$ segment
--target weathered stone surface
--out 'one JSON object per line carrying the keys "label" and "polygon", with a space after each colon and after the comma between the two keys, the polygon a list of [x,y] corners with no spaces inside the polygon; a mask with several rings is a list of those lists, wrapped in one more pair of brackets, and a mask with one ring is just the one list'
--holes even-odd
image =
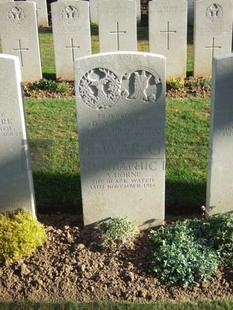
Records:
{"label": "weathered stone surface", "polygon": [[100,52],[123,51],[137,51],[137,31],[136,8],[136,2],[133,0],[117,0],[119,1],[111,0],[102,0],[99,3],[99,30]]}
{"label": "weathered stone surface", "polygon": [[161,0],[149,1],[149,38],[150,52],[160,54],[166,56],[167,70],[167,78],[172,77],[186,77],[186,71],[187,37],[187,0],[166,0],[168,1]]}
{"label": "weathered stone surface", "polygon": [[28,150],[25,121],[24,111],[21,88],[21,77],[19,59],[15,56],[0,54],[0,144],[1,148],[0,157],[0,212],[12,211],[20,208],[24,208],[31,212],[35,217],[34,195],[32,175],[29,164]]}
{"label": "weathered stone surface", "polygon": [[36,4],[31,2],[24,1],[14,2],[0,3],[0,19],[1,39],[2,53],[14,55],[19,57],[20,61],[22,76],[22,81],[35,81],[42,78],[42,74],[40,54],[36,10]]}
{"label": "weathered stone surface", "polygon": [[194,2],[194,72],[194,77],[211,76],[212,65],[212,61],[213,57],[232,52],[231,51],[232,37],[232,0],[219,0],[213,3],[213,0],[199,0]]}
{"label": "weathered stone surface", "polygon": [[74,75],[73,65],[75,58],[90,55],[91,51],[90,25],[89,18],[89,3],[85,1],[62,0],[64,1],[55,2],[51,4],[52,21],[54,41],[55,60],[56,70],[56,76],[58,79],[69,80],[74,80]]}
{"label": "weathered stone surface", "polygon": [[78,123],[78,129],[82,190],[84,220],[85,226],[112,217],[127,217],[135,222],[140,228],[146,228],[161,223],[164,218],[165,157],[165,57],[147,53],[138,53],[121,52],[117,53],[106,53],[78,59],[75,63],[76,94]]}
{"label": "weathered stone surface", "polygon": [[232,197],[233,193],[233,163],[232,159],[233,149],[233,116],[233,105],[232,100],[233,88],[232,84],[233,74],[233,54],[216,57],[213,61],[212,98],[211,115],[210,142],[209,149],[209,164],[207,190],[207,206],[210,213],[216,213],[233,212],[233,207]]}

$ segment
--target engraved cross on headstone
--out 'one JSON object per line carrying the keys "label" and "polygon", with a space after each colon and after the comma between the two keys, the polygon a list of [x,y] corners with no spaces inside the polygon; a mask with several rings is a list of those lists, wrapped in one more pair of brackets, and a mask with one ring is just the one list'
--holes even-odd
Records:
{"label": "engraved cross on headstone", "polygon": [[215,39],[213,36],[212,40],[212,44],[213,45],[204,47],[207,49],[211,49],[211,59],[214,59],[212,58],[216,55],[214,55],[215,49],[221,49],[221,46],[215,46]]}
{"label": "engraved cross on headstone", "polygon": [[79,49],[80,47],[81,46],[76,46],[74,45],[74,41],[72,37],[70,41],[71,41],[71,46],[66,46],[65,49],[71,49],[72,55],[72,59],[74,62],[75,57],[74,52],[75,49]]}
{"label": "engraved cross on headstone", "polygon": [[125,34],[128,32],[119,30],[119,22],[117,22],[117,30],[115,31],[111,31],[108,33],[116,35],[117,43],[117,49],[119,52],[120,48],[120,36],[121,34]]}
{"label": "engraved cross on headstone", "polygon": [[166,45],[168,51],[170,48],[170,34],[172,33],[176,33],[176,30],[170,30],[170,24],[168,20],[167,25],[167,29],[159,32],[161,33],[165,33],[166,35],[166,43],[167,43]]}
{"label": "engraved cross on headstone", "polygon": [[13,49],[13,51],[18,51],[19,53],[20,61],[22,68],[24,64],[23,61],[23,52],[27,51],[30,49],[28,48],[23,48],[21,45],[21,40],[19,40],[18,43],[18,48]]}

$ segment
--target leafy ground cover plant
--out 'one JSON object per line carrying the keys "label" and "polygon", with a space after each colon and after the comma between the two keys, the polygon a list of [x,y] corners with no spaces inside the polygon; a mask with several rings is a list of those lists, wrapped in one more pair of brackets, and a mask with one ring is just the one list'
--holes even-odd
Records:
{"label": "leafy ground cover plant", "polygon": [[29,256],[40,246],[44,243],[46,239],[46,235],[45,231],[44,226],[37,221],[30,213],[24,210],[18,210],[18,211],[0,214],[0,260],[8,264],[25,256]]}
{"label": "leafy ground cover plant", "polygon": [[100,227],[103,233],[102,238],[102,244],[105,248],[108,244],[117,240],[120,240],[124,242],[124,240],[132,240],[137,232],[137,230],[135,226],[131,221],[126,218],[113,218],[108,221],[101,224]]}
{"label": "leafy ground cover plant", "polygon": [[215,272],[223,259],[226,258],[232,262],[233,238],[233,214],[217,214],[205,219],[180,220],[173,224],[162,227],[157,230],[151,231],[150,238],[155,244],[157,248],[152,257],[153,269],[157,276],[164,282],[171,285],[176,284],[185,287],[192,287],[202,280],[211,280]]}
{"label": "leafy ground cover plant", "polygon": [[68,87],[67,83],[63,82],[59,83],[54,80],[50,79],[42,78],[44,79],[40,79],[40,80],[33,83],[29,83],[29,87],[30,86],[32,90],[44,90],[53,92],[64,93],[68,91]]}

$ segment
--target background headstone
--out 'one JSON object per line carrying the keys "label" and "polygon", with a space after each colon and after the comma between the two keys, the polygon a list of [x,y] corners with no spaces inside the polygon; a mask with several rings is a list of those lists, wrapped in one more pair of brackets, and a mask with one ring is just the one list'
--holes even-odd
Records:
{"label": "background headstone", "polygon": [[99,22],[98,10],[99,0],[89,0],[90,8],[90,19],[92,23],[98,24]]}
{"label": "background headstone", "polygon": [[149,38],[150,52],[157,53],[165,56],[167,65],[167,78],[172,77],[182,77],[186,76],[186,62],[187,40],[187,0],[156,0],[149,2]]}
{"label": "background headstone", "polygon": [[211,0],[199,0],[194,2],[194,71],[193,75],[196,77],[205,76],[211,76],[212,62],[213,57],[232,52],[231,51],[232,37],[232,0],[218,0],[216,3]]}
{"label": "background headstone", "polygon": [[142,229],[156,225],[162,222],[164,217],[165,164],[165,57],[147,53],[116,52],[95,55],[79,59],[75,61],[76,98],[77,106],[79,147],[84,221],[85,226],[112,217],[127,217]]}
{"label": "background headstone", "polygon": [[20,61],[22,76],[22,81],[35,81],[42,78],[42,74],[40,54],[36,10],[36,4],[31,2],[22,1],[16,2],[0,3],[0,29],[5,29],[1,33],[1,44],[3,53],[14,55],[19,57]]}
{"label": "background headstone", "polygon": [[137,32],[136,9],[136,2],[133,0],[117,0],[119,1],[111,0],[101,0],[99,3],[99,36],[100,52],[123,51],[137,51]]}
{"label": "background headstone", "polygon": [[44,27],[48,26],[48,16],[47,5],[47,1],[45,0],[31,0],[31,1],[36,3],[37,7],[38,26],[42,26]]}
{"label": "background headstone", "polygon": [[28,154],[28,147],[27,142],[25,120],[23,103],[22,99],[21,82],[20,66],[18,57],[8,55],[0,54],[0,144],[1,148],[0,157],[0,212],[12,211],[20,208],[24,208],[29,211],[35,216],[34,193],[32,175],[29,165]]}
{"label": "background headstone", "polygon": [[232,100],[233,94],[233,54],[216,57],[213,60],[212,95],[211,116],[210,138],[209,153],[209,166],[207,188],[207,207],[211,214],[217,213],[233,212],[233,205],[232,201],[233,193],[233,163],[232,159],[233,149],[233,104]]}
{"label": "background headstone", "polygon": [[[102,0],[89,0],[90,4],[90,18],[91,22],[98,24],[99,24],[99,1],[101,2]],[[136,1],[136,5],[137,7],[136,11],[137,11],[136,15],[137,21],[139,24],[141,21],[141,0],[133,0]],[[115,0],[116,4],[118,1],[119,0]],[[129,0],[124,0],[127,1]]]}
{"label": "background headstone", "polygon": [[58,79],[69,80],[74,80],[73,63],[75,58],[83,56],[87,56],[91,54],[91,39],[90,34],[89,11],[89,3],[85,1],[79,1],[65,0],[63,1],[55,2],[51,4],[52,21],[54,42],[56,72],[56,76]]}

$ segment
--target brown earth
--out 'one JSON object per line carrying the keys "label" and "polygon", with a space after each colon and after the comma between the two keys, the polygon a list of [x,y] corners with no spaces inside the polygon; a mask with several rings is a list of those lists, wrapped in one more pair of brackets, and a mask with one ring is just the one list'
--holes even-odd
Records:
{"label": "brown earth", "polygon": [[[211,92],[211,80],[208,78],[198,78],[188,77],[181,81],[182,82],[171,81],[167,83],[167,96],[171,97],[182,98],[189,98],[196,97],[201,98],[205,97],[210,96]],[[30,98],[39,98],[43,99],[50,98],[56,98],[71,99],[75,97],[74,82],[57,82],[58,85],[65,84],[67,88],[67,91],[63,93],[57,91],[53,91],[50,89],[40,89],[37,83],[28,83],[23,85],[24,96]]]}
{"label": "brown earth", "polygon": [[[151,258],[152,253],[155,249],[148,237],[149,231],[140,232],[133,242],[119,243],[107,249],[103,249],[100,245],[100,235],[97,228],[84,228],[82,222],[81,212],[60,213],[48,214],[38,214],[38,220],[45,225],[48,238],[47,242],[34,253],[31,257],[22,259],[8,266],[0,264],[0,301],[24,300],[60,301],[73,300],[87,301],[92,300],[126,300],[131,301],[152,300],[156,301],[167,300],[191,300],[218,299],[233,298],[233,270],[222,266],[217,271],[213,281],[203,281],[190,290],[174,286],[169,287],[161,283],[155,276],[152,269]],[[168,96],[179,97],[204,97],[210,95],[210,88],[204,80],[190,78],[185,81],[184,87],[177,89],[167,87]],[[68,83],[69,91],[64,94],[46,91],[30,91],[30,84],[24,85],[25,96],[37,98],[74,98],[74,92],[73,83]],[[167,211],[167,221],[173,221],[180,218],[201,216],[195,210],[178,208]]]}
{"label": "brown earth", "polygon": [[151,255],[155,249],[148,237],[148,231],[141,232],[133,242],[119,243],[107,249],[101,248],[99,240],[100,236],[98,229],[90,228],[83,228],[80,214],[76,213],[62,214],[58,213],[54,214],[38,214],[38,220],[45,224],[48,237],[46,244],[38,249],[30,258],[23,259],[8,266],[0,265],[0,301],[23,300],[62,301],[73,300],[89,301],[94,300],[121,300],[134,301],[151,300],[155,301],[168,300],[183,300],[192,301],[208,299],[228,299],[233,298],[233,270],[222,267],[217,271],[213,281],[204,281],[190,290],[174,286],[169,287],[161,283],[152,272]]}

